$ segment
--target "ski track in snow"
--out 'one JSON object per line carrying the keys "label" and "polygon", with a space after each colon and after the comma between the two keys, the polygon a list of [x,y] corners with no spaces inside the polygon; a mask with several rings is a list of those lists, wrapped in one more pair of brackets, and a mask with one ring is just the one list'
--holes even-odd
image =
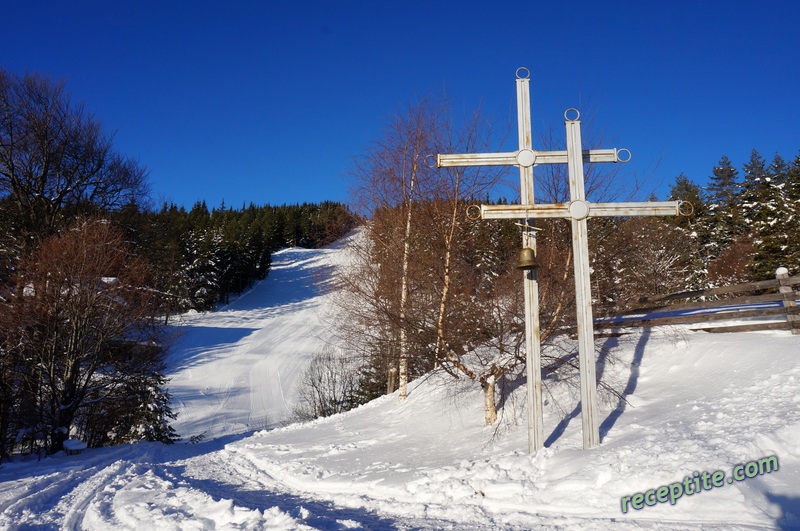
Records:
{"label": "ski track in snow", "polygon": [[[482,426],[482,392],[475,384],[447,385],[436,375],[413,382],[406,404],[389,395],[340,416],[268,430],[290,415],[298,377],[314,353],[333,339],[329,297],[336,268],[348,263],[343,243],[324,250],[286,249],[275,254],[270,277],[228,305],[208,314],[185,315],[173,328],[178,332],[169,360],[174,409],[181,415],[175,425],[184,440],[203,434],[203,443],[166,445],[151,443],[88,450],[77,456],[56,455],[42,460],[5,464],[0,467],[0,529],[183,530],[204,529],[649,529],[700,529],[723,530],[800,529],[800,337],[781,332],[741,334],[693,333],[686,327],[663,328],[597,341],[602,379],[626,393],[625,401],[605,394],[600,406],[602,446],[582,451],[578,392],[564,382],[546,381],[545,432],[548,446],[534,456],[527,455],[523,385],[508,395],[497,427]],[[675,482],[696,471],[730,471],[734,465],[774,454],[781,460],[778,471],[653,507],[621,514],[619,498]]]}

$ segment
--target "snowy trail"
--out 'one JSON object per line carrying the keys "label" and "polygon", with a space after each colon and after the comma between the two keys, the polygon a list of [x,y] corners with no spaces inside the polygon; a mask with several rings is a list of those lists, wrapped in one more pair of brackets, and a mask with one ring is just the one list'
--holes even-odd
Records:
{"label": "snowy trail", "polygon": [[185,315],[175,328],[179,332],[168,361],[173,370],[170,385],[179,419],[174,426],[185,439],[202,434],[207,442],[169,446],[146,444],[91,450],[77,456],[52,456],[40,462],[5,464],[0,468],[0,529],[307,529],[371,529],[454,528],[453,523],[440,519],[406,521],[402,516],[386,518],[362,507],[343,507],[293,491],[239,452],[226,451],[225,444],[290,415],[296,381],[312,355],[333,338],[326,326],[330,304],[327,299],[333,272],[346,259],[340,245],[321,250],[289,249],[275,253],[270,276],[227,306],[206,314]]}
{"label": "snowy trail", "polygon": [[175,370],[171,374],[170,389],[179,416],[173,427],[185,438],[202,435],[206,438],[253,431],[284,420],[290,416],[297,379],[313,355],[322,349],[332,336],[328,326],[329,295],[333,272],[342,253],[338,247],[319,250],[287,249],[274,253],[272,269],[268,277],[232,303],[213,312],[185,316],[175,328],[179,334],[168,362]]}
{"label": "snowy trail", "polygon": [[293,492],[243,455],[225,450],[223,440],[208,443],[167,447],[157,444],[138,445],[124,452],[90,451],[84,455],[49,459],[44,463],[34,465],[25,473],[12,469],[19,478],[15,481],[4,481],[8,471],[0,471],[0,529],[75,529],[120,530],[143,529],[172,530],[201,529],[251,529],[256,530],[289,529],[455,529],[464,527],[446,519],[393,517],[359,506],[339,506],[328,501]]}
{"label": "snowy trail", "polygon": [[[800,529],[800,339],[785,332],[726,334],[693,333],[684,327],[645,330],[623,337],[597,340],[602,380],[625,393],[625,401],[608,394],[601,402],[601,447],[585,452],[581,448],[579,393],[569,380],[547,380],[545,415],[546,448],[533,456],[526,454],[524,385],[504,397],[501,421],[495,426],[483,427],[482,392],[474,382],[458,385],[434,375],[413,382],[405,404],[388,395],[342,415],[277,429],[257,431],[290,414],[297,379],[309,358],[333,338],[330,292],[336,268],[348,262],[342,246],[319,250],[290,249],[276,253],[269,277],[229,305],[209,314],[184,316],[169,361],[179,432],[185,439],[203,434],[203,443],[167,445],[148,443],[90,450],[78,455],[0,465],[0,529],[176,530],[195,529],[454,529],[661,530],[684,529],[731,530]],[[781,460],[777,471],[669,502],[621,513],[621,498],[684,479],[693,472],[722,470],[729,474],[734,465],[774,454]]]}

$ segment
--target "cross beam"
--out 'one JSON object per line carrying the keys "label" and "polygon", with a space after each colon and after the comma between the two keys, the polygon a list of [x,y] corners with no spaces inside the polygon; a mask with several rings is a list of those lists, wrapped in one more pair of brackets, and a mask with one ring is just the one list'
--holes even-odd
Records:
{"label": "cross beam", "polygon": [[568,203],[558,204],[499,205],[480,205],[480,219],[562,218],[579,220],[594,217],[679,215],[682,202],[678,201],[642,203],[638,202],[598,203],[576,200]]}
{"label": "cross beam", "polygon": [[[514,152],[500,153],[452,154],[437,154],[437,167],[493,166],[512,166],[529,167],[544,164],[568,163],[568,151],[539,151],[527,149]],[[626,149],[596,149],[582,151],[583,160],[587,163],[608,162],[628,162],[631,153]],[[626,159],[619,156],[624,152],[629,153]]]}

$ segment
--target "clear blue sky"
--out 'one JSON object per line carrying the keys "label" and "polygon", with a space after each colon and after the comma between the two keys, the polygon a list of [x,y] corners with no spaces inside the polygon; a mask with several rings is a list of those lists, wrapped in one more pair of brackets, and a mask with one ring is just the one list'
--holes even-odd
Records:
{"label": "clear blue sky", "polygon": [[116,131],[116,148],[148,167],[154,198],[189,205],[202,198],[211,206],[295,202],[347,199],[347,172],[372,141],[380,138],[388,117],[422,94],[447,92],[458,108],[471,109],[480,104],[499,121],[515,120],[515,70],[522,65],[530,69],[534,132],[551,127],[563,131],[563,110],[573,106],[591,114],[606,145],[585,147],[628,147],[634,158],[624,169],[632,177],[652,177],[651,184],[661,198],[679,172],[702,184],[723,153],[739,168],[755,147],[770,161],[776,151],[791,161],[800,151],[800,82],[800,1],[774,1],[566,2],[386,1],[67,1],[5,0],[1,11],[0,66],[17,73],[37,71],[67,81],[70,93],[96,113],[108,130]]}

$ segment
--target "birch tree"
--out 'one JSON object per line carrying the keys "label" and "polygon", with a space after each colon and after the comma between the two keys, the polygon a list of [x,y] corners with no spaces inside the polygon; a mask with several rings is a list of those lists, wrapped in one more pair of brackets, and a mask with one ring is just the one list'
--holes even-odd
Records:
{"label": "birch tree", "polygon": [[[424,157],[433,151],[436,122],[428,100],[409,105],[405,113],[393,116],[382,139],[371,146],[366,155],[357,161],[354,173],[355,183],[355,195],[358,204],[372,219],[374,244],[379,247],[376,251],[385,255],[392,264],[399,264],[399,271],[393,282],[385,287],[389,290],[397,289],[396,303],[387,305],[388,315],[383,316],[396,323],[398,351],[396,368],[398,377],[399,398],[402,402],[407,396],[411,350],[410,330],[413,320],[409,314],[410,308],[412,247],[416,232],[415,203],[418,197],[425,192],[431,178],[432,170],[423,164]],[[391,294],[386,294],[391,299]]]}

